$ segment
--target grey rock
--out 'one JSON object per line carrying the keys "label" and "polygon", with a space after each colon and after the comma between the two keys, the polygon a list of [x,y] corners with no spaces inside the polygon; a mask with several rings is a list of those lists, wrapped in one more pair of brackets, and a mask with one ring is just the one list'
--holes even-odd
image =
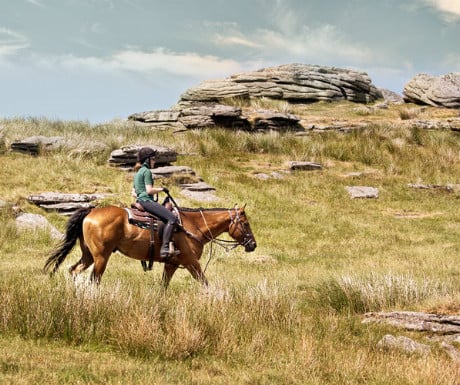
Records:
{"label": "grey rock", "polygon": [[180,184],[179,187],[191,191],[215,191],[216,189],[208,184],[204,182],[198,182],[196,183],[188,183]]}
{"label": "grey rock", "polygon": [[379,88],[384,100],[387,102],[395,104],[400,104],[404,102],[404,100],[403,95],[387,89]]}
{"label": "grey rock", "polygon": [[292,170],[304,170],[308,171],[315,170],[321,170],[324,168],[321,164],[313,162],[299,161],[293,161],[289,162],[289,169]]}
{"label": "grey rock", "polygon": [[451,73],[443,76],[434,76],[426,74],[418,74],[405,85],[403,93],[405,101],[420,104],[450,108],[460,108],[460,73]]}
{"label": "grey rock", "polygon": [[431,349],[429,345],[419,343],[407,337],[403,336],[394,337],[393,335],[386,335],[378,342],[377,347],[386,350],[396,350],[404,352],[410,354],[416,354],[426,356],[430,353]]}
{"label": "grey rock", "polygon": [[350,70],[331,67],[302,64],[286,64],[281,66],[265,68],[255,71],[236,74],[227,79],[215,81],[206,81],[197,86],[186,91],[181,97],[181,101],[210,102],[218,102],[227,98],[263,98],[281,99],[293,102],[310,102],[322,100],[348,100],[361,103],[368,103],[383,97],[381,92],[374,86],[366,73]]}
{"label": "grey rock", "polygon": [[182,190],[181,189],[181,194],[186,197],[193,200],[203,202],[211,202],[220,201],[220,198],[216,196],[214,191],[193,191],[186,189]]}
{"label": "grey rock", "polygon": [[145,146],[150,147],[157,151],[156,164],[157,166],[166,165],[175,162],[177,159],[177,152],[173,149],[166,147],[153,144],[146,144],[144,145],[130,145],[124,146],[119,149],[115,150],[111,152],[110,157],[108,161],[111,165],[123,168],[132,168],[135,164],[137,160],[137,155],[140,149]]}
{"label": "grey rock", "polygon": [[286,130],[293,131],[304,131],[304,127],[299,124],[300,118],[293,114],[280,112],[276,111],[263,109],[259,109],[254,112],[250,119],[252,120],[252,128],[255,130],[269,130],[282,131]]}
{"label": "grey rock", "polygon": [[57,239],[62,239],[63,234],[47,221],[47,219],[41,215],[37,214],[28,213],[24,213],[19,215],[16,219],[16,224],[19,230],[32,230],[34,231],[45,230],[49,231],[52,238]]}
{"label": "grey rock", "polygon": [[77,209],[82,208],[95,207],[95,201],[106,197],[110,194],[70,194],[54,192],[46,192],[39,194],[33,194],[28,197],[28,201],[42,208],[47,211],[54,211],[64,215],[72,215]]}
{"label": "grey rock", "polygon": [[460,118],[451,117],[453,118],[441,119],[431,119],[427,120],[417,119],[410,120],[409,125],[414,128],[424,129],[429,130],[441,130],[445,129],[455,131],[460,131]]}
{"label": "grey rock", "polygon": [[379,191],[377,188],[364,186],[347,186],[346,189],[352,199],[361,198],[378,198],[379,196]]}
{"label": "grey rock", "polygon": [[382,98],[382,94],[372,83],[368,75],[364,72],[323,66],[300,64],[287,64],[281,66],[265,68],[256,71],[232,75],[227,81],[243,85],[247,88],[251,97],[263,97],[286,100],[296,102],[309,102],[323,100],[348,100],[356,102],[367,103]]}
{"label": "grey rock", "polygon": [[196,87],[189,89],[180,96],[180,101],[207,102],[218,102],[226,99],[233,98],[249,99],[249,90],[245,85],[230,81],[224,80],[206,80]]}
{"label": "grey rock", "polygon": [[199,103],[197,104],[181,104],[184,106],[179,116],[178,121],[186,127],[190,129],[201,128],[208,128],[217,126],[221,126],[230,128],[247,130],[250,129],[249,123],[242,115],[242,110],[238,107],[212,103]]}
{"label": "grey rock", "polygon": [[157,110],[153,111],[141,112],[133,114],[128,117],[128,120],[132,120],[149,123],[152,122],[158,123],[167,122],[173,122],[177,121],[180,112],[172,110]]}
{"label": "grey rock", "polygon": [[162,178],[160,177],[168,178],[174,175],[187,175],[194,176],[196,175],[195,171],[191,168],[187,166],[165,166],[161,167],[155,168],[151,170],[152,174],[155,178]]}
{"label": "grey rock", "polygon": [[452,345],[448,343],[444,342],[442,342],[441,345],[441,347],[453,361],[458,362],[460,362],[460,351],[458,350]]}
{"label": "grey rock", "polygon": [[12,142],[11,147],[12,151],[28,154],[34,155],[38,155],[39,153],[47,151],[58,150],[65,146],[65,141],[63,137],[58,136],[52,137],[38,136],[34,136],[20,140],[22,141]]}

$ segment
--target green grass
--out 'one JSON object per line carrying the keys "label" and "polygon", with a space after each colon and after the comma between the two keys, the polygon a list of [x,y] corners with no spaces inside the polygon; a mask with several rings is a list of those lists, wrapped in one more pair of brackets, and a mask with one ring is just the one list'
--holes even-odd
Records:
{"label": "green grass", "polygon": [[[44,383],[53,384],[228,384],[455,384],[458,379],[458,366],[450,361],[435,342],[387,327],[360,323],[363,312],[385,310],[458,311],[460,269],[458,264],[460,224],[458,179],[460,163],[460,140],[456,132],[412,130],[400,119],[400,106],[365,114],[346,103],[318,105],[280,107],[288,112],[305,114],[304,119],[375,119],[370,128],[346,134],[333,132],[300,136],[289,133],[235,133],[220,129],[182,132],[155,131],[123,122],[94,126],[81,122],[55,122],[42,119],[13,119],[0,121],[7,147],[15,140],[34,135],[64,136],[71,147],[35,157],[9,152],[1,155],[0,199],[22,211],[40,213],[62,231],[67,218],[40,210],[26,201],[29,194],[50,191],[81,193],[104,192],[114,194],[101,204],[129,204],[132,175],[106,164],[111,150],[127,144],[157,144],[175,148],[180,155],[177,164],[190,166],[208,183],[216,187],[220,201],[208,205],[183,198],[178,187],[168,181],[172,195],[185,207],[247,205],[247,213],[259,247],[249,255],[239,248],[228,253],[220,248],[206,248],[202,260],[211,287],[203,290],[184,269],[176,273],[166,294],[160,289],[161,267],[157,264],[153,272],[144,273],[138,262],[114,253],[99,288],[90,287],[87,274],[73,283],[65,270],[80,257],[76,247],[54,278],[43,275],[42,266],[55,243],[45,231],[17,231],[11,207],[0,212],[0,384]],[[404,334],[435,347],[428,358],[381,352],[375,346],[386,333]],[[379,188],[379,199],[351,200],[345,186],[366,185]],[[286,173],[289,160],[316,161],[325,167],[320,171]],[[453,191],[409,189],[408,183],[453,185]],[[284,174],[284,179],[259,180],[254,176],[259,172]],[[417,117],[439,116],[439,110],[417,111]],[[95,151],[91,145],[96,141],[106,145]],[[92,150],[83,154],[72,150],[82,148]]]}

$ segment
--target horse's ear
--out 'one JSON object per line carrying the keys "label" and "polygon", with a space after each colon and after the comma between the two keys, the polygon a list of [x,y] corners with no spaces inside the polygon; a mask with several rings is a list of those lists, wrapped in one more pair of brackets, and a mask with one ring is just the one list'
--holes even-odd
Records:
{"label": "horse's ear", "polygon": [[247,204],[245,203],[242,208],[242,211],[244,211]]}

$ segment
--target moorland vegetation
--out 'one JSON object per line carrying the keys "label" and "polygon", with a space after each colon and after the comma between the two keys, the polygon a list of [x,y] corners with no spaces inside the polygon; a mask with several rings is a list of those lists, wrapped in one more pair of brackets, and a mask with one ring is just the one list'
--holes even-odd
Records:
{"label": "moorland vegetation", "polygon": [[[107,149],[97,152],[54,151],[34,157],[9,151],[1,155],[0,199],[5,203],[0,216],[0,384],[46,383],[51,384],[389,384],[457,384],[459,364],[448,357],[436,341],[427,340],[424,334],[404,331],[404,335],[433,346],[427,357],[377,349],[377,344],[385,334],[402,334],[389,326],[362,323],[363,314],[370,311],[412,310],[440,313],[460,312],[460,210],[460,134],[452,130],[422,130],[411,124],[414,119],[458,117],[458,111],[404,104],[390,105],[388,109],[367,109],[348,102],[272,106],[318,122],[336,120],[367,121],[367,127],[347,132],[328,131],[300,136],[289,132],[248,133],[219,129],[180,132],[160,131],[121,120],[99,125],[34,118],[0,119],[5,147],[15,140],[34,135],[63,136],[82,148],[94,142],[105,142]],[[220,201],[206,204],[183,197],[174,181],[162,180],[182,207],[230,207],[244,204],[259,247],[250,255],[240,248],[229,252],[219,247],[205,251],[202,262],[211,285],[204,289],[184,271],[177,272],[166,294],[160,289],[161,267],[157,263],[152,272],[144,273],[138,262],[114,253],[99,288],[88,284],[88,274],[73,282],[64,267],[52,279],[41,270],[56,241],[45,231],[18,231],[12,209],[41,214],[63,232],[67,217],[46,212],[28,202],[27,195],[47,191],[112,194],[98,205],[114,204],[124,206],[130,204],[131,174],[106,164],[111,151],[123,145],[153,143],[177,149],[178,163],[192,167],[205,181],[215,187]],[[379,189],[378,199],[350,199],[346,186],[372,186]],[[288,161],[313,161],[323,165],[323,170],[287,172]],[[76,247],[66,261],[73,264],[80,256]],[[408,185],[446,186],[450,188],[415,189]],[[259,180],[257,173],[283,176]]]}

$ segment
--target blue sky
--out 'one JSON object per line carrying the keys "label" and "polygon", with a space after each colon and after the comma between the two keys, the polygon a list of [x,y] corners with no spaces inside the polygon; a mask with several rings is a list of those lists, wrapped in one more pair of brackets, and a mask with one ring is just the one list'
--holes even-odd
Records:
{"label": "blue sky", "polygon": [[460,0],[165,0],[0,0],[0,118],[21,117],[42,117],[65,120],[86,120],[94,124],[125,117],[136,112],[171,108],[185,90],[207,79],[225,78],[235,73],[289,63],[317,64],[366,71],[376,86],[402,93],[405,83],[418,73],[437,75],[460,71]]}

